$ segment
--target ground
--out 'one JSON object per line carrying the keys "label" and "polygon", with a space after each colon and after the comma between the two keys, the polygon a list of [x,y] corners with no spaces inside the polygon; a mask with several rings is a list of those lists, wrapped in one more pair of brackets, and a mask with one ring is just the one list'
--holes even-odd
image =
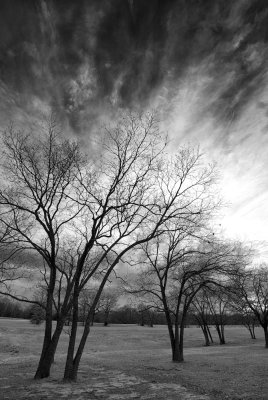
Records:
{"label": "ground", "polygon": [[68,333],[63,334],[51,373],[51,377],[40,382],[33,381],[33,377],[37,364],[42,342],[43,326],[36,326],[25,320],[16,320],[0,319],[0,400],[27,399],[32,400],[59,399],[92,400],[96,399],[111,400],[129,399],[190,400],[238,400],[268,400],[268,349],[264,349],[264,341],[261,329],[257,329],[257,340],[250,339],[249,334],[244,327],[226,327],[227,344],[223,346],[216,344],[210,347],[204,347],[200,328],[194,327],[187,328],[185,334],[185,362],[177,364],[172,363],[166,326],[142,327],[133,325],[116,325],[105,327],[97,325],[92,328],[81,364],[77,384],[64,384],[62,378]]}

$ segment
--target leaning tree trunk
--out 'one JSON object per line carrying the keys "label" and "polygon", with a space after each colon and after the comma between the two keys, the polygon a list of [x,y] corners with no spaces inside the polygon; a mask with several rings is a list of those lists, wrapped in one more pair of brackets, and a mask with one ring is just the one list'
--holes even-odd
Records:
{"label": "leaning tree trunk", "polygon": [[[68,346],[67,355],[64,374],[64,380],[74,380],[70,378],[72,369],[73,369],[73,363],[75,348],[76,337],[77,333],[78,323],[78,294],[75,294],[73,298],[73,310],[72,321],[71,332]],[[86,323],[85,321],[85,327],[86,325],[87,321]]]}
{"label": "leaning tree trunk", "polygon": [[83,332],[75,357],[74,356],[74,348],[71,349],[70,354],[68,348],[68,353],[65,367],[64,378],[65,381],[76,381],[77,377],[78,371],[79,366],[86,342],[90,331],[91,322],[93,317],[93,313],[90,313],[85,323],[84,329]]}
{"label": "leaning tree trunk", "polygon": [[51,366],[54,360],[54,356],[56,349],[51,345],[52,343],[51,336],[49,333],[45,332],[42,351],[39,361],[37,369],[35,374],[34,379],[42,379],[48,377],[49,377],[50,373]]}
{"label": "leaning tree trunk", "polygon": [[73,309],[72,328],[70,337],[66,361],[64,375],[64,381],[76,381],[80,362],[89,333],[91,324],[94,317],[95,309],[101,295],[105,283],[109,276],[107,273],[107,277],[103,281],[95,298],[86,318],[82,336],[75,355],[75,345],[77,332],[78,320],[78,306],[79,290],[75,291],[73,302]]}
{"label": "leaning tree trunk", "polygon": [[256,339],[255,331],[254,326],[253,324],[251,327],[250,323],[246,326],[250,333],[251,339]]}
{"label": "leaning tree trunk", "polygon": [[56,328],[52,337],[50,341],[46,343],[46,347],[43,347],[43,349],[38,366],[34,379],[40,379],[45,378],[50,376],[50,370],[53,363],[55,354],[59,340],[61,334],[63,329],[64,323],[60,323]]}
{"label": "leaning tree trunk", "polygon": [[60,337],[64,327],[64,325],[69,314],[69,311],[72,303],[69,301],[72,289],[71,285],[66,292],[64,303],[61,310],[60,315],[58,315],[55,331],[52,336],[52,316],[53,298],[53,294],[55,285],[54,274],[52,278],[53,282],[51,284],[47,302],[46,325],[43,347],[37,370],[35,374],[35,379],[40,379],[45,378],[50,376],[50,370],[53,363],[55,354]]}
{"label": "leaning tree trunk", "polygon": [[220,345],[224,345],[226,343],[225,341],[224,332],[221,328],[219,324],[214,325],[216,326],[216,329],[219,337]]}
{"label": "leaning tree trunk", "polygon": [[95,310],[106,283],[113,269],[116,264],[112,264],[106,273],[105,277],[103,279],[93,302],[87,316],[82,336],[75,356],[74,355],[75,344],[76,338],[78,319],[78,311],[79,283],[80,275],[78,274],[76,278],[76,285],[74,290],[73,303],[73,313],[72,328],[71,335],[69,343],[67,356],[64,375],[64,381],[75,381],[77,378],[78,370],[79,366],[86,342],[88,335],[90,331],[90,325],[94,316]]}
{"label": "leaning tree trunk", "polygon": [[204,324],[199,325],[201,326],[202,331],[204,335],[205,341],[205,346],[210,346],[210,340],[207,328],[208,327]]}
{"label": "leaning tree trunk", "polygon": [[207,331],[210,339],[211,344],[212,343],[214,343],[213,339],[209,326],[206,324]]}
{"label": "leaning tree trunk", "polygon": [[[208,325],[207,324],[204,316],[203,313],[200,313],[195,315],[195,318],[198,324],[202,330],[205,340],[205,346],[210,346],[210,340],[211,336]],[[212,340],[211,341],[212,343]]]}

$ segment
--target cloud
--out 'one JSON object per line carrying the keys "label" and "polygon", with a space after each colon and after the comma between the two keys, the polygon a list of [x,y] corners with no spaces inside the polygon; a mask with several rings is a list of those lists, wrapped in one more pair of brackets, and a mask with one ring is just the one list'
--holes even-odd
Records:
{"label": "cloud", "polygon": [[268,226],[268,218],[263,211],[267,190],[267,168],[266,164],[268,101],[267,85],[268,57],[268,4],[266,0],[203,0],[197,1],[189,0],[94,0],[90,1],[82,0],[44,0],[40,1],[2,0],[0,4],[0,113],[3,126],[11,119],[21,124],[28,120],[39,120],[53,110],[64,124],[66,130],[87,140],[100,122],[115,114],[115,110],[133,108],[141,110],[156,108],[163,123],[163,129],[169,131],[176,144],[184,142],[200,143],[210,157],[217,160],[223,176],[223,192],[232,205],[230,214],[251,224],[258,220],[255,231],[262,231],[263,236],[267,234],[264,225]]}
{"label": "cloud", "polygon": [[[265,1],[246,1],[228,2],[222,0],[198,1],[168,0],[164,1],[122,0],[88,2],[81,0],[75,2],[44,0],[38,2],[30,0],[22,4],[20,0],[1,1],[1,31],[0,58],[2,62],[0,77],[11,93],[19,93],[18,107],[24,108],[35,97],[47,102],[63,119],[67,119],[74,132],[83,132],[84,120],[97,118],[103,108],[116,106],[125,107],[148,107],[161,87],[178,88],[189,70],[205,64],[211,79],[206,88],[207,95],[217,93],[207,112],[217,119],[226,120],[237,118],[262,85],[267,67],[267,44],[268,6]],[[169,90],[169,99],[176,95],[176,90]]]}

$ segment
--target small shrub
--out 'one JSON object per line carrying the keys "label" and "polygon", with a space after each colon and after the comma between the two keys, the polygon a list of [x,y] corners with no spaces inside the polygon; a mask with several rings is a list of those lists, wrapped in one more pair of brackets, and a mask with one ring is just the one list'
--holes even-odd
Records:
{"label": "small shrub", "polygon": [[30,318],[30,322],[33,324],[39,325],[40,324],[44,321],[45,317],[45,312],[43,308],[37,305],[33,305],[31,309]]}

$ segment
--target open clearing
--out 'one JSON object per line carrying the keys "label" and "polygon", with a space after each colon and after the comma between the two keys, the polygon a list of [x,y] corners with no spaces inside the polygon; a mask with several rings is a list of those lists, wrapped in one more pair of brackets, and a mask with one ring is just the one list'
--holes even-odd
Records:
{"label": "open clearing", "polygon": [[268,400],[268,349],[264,349],[264,341],[261,329],[256,329],[257,340],[253,341],[244,327],[226,327],[226,346],[214,345],[208,348],[203,346],[203,337],[200,329],[195,327],[187,328],[185,334],[185,362],[181,364],[172,363],[166,326],[142,327],[133,325],[93,326],[80,367],[79,378],[76,384],[63,384],[62,378],[68,334],[64,333],[60,343],[50,378],[37,382],[33,378],[42,344],[43,326],[35,326],[26,320],[16,320],[0,319],[0,400],[31,399],[35,400],[58,399],[92,400],[97,399],[118,400],[123,399],[208,400],[241,399]]}

